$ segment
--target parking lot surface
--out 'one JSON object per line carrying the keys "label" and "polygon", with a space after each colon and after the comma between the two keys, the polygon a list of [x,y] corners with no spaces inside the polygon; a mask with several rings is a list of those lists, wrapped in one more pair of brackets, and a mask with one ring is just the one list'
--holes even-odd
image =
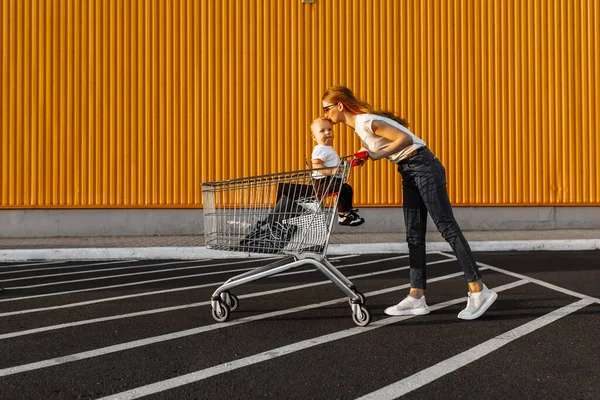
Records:
{"label": "parking lot surface", "polygon": [[328,259],[365,294],[373,322],[362,328],[352,322],[350,305],[343,292],[318,271],[306,266],[235,288],[240,303],[227,322],[217,323],[211,316],[210,296],[221,283],[237,274],[267,264],[271,259],[134,260],[0,263],[0,283],[6,290],[0,294],[0,383],[3,399],[121,398],[144,397],[166,399],[250,398],[379,399],[406,397],[417,398],[526,398],[595,399],[600,397],[600,346],[596,337],[600,327],[600,259],[598,251],[554,252],[476,253],[487,286],[499,292],[499,299],[481,319],[468,322],[455,317],[466,304],[466,285],[457,261],[449,252],[428,253],[428,282],[427,300],[432,312],[427,316],[389,317],[382,310],[406,296],[408,284],[408,257],[405,253],[333,256]]}

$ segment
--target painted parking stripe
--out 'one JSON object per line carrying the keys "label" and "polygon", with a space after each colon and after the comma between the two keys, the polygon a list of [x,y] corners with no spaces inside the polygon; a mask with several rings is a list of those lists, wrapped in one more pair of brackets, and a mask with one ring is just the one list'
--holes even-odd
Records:
{"label": "painted parking stripe", "polygon": [[[154,295],[195,289],[218,286],[222,284],[222,281],[185,287],[162,290],[114,297],[60,305],[33,309],[29,309],[0,313],[0,317],[47,311],[82,306],[130,298]],[[311,287],[309,286],[331,283],[331,281],[327,280],[315,284],[313,283],[298,286],[298,288]],[[340,268],[364,265],[366,263],[371,263],[374,261],[369,261],[337,267]],[[402,267],[386,271],[373,273],[373,275],[381,273],[393,272],[408,268],[406,267]],[[430,264],[453,261],[454,260],[444,260],[428,263]],[[391,257],[391,258],[379,260],[382,261],[395,259],[398,257]]]}
{"label": "painted parking stripe", "polygon": [[[73,265],[72,266],[41,268],[20,270],[16,271],[0,272],[0,275],[5,274],[11,274],[31,272],[44,271],[63,269],[81,268],[91,266],[106,265],[124,263],[139,263],[139,260],[120,260],[116,261],[110,261],[97,263]],[[153,266],[170,265],[184,263],[189,263],[207,261],[202,259],[196,260],[187,260],[167,262],[147,264],[138,266],[136,265],[132,266],[126,265],[122,267],[118,267],[106,269],[104,270],[111,271],[109,270],[115,271],[122,269],[140,268],[146,266]],[[23,279],[45,277],[66,275],[73,274],[81,274],[101,271],[103,270],[82,270],[73,272],[52,274],[39,276],[24,277],[18,279]]]}
{"label": "painted parking stripe", "polygon": [[[214,324],[167,334],[147,338],[91,350],[18,366],[0,369],[0,377],[44,368],[101,356],[171,340],[177,339],[218,329],[224,329],[228,327],[245,323],[303,311],[315,308],[323,307],[349,301],[347,297],[343,297],[334,300],[318,303],[242,318],[237,320]],[[366,293],[363,294],[369,297],[396,291],[408,288],[410,284],[396,286]],[[439,281],[453,278],[463,276],[463,271],[451,274],[431,279],[430,278],[429,282]],[[505,291],[504,287],[515,287],[528,282],[524,281],[518,281],[522,283],[514,283],[498,288]],[[466,301],[462,298],[441,304],[451,305]],[[372,329],[373,324],[363,328],[361,327],[355,334],[365,330]],[[391,321],[386,324],[396,322],[397,318],[391,318],[383,321]],[[378,323],[374,323],[374,327],[379,327]],[[350,331],[355,332],[353,327]],[[436,309],[434,306],[429,309]],[[439,304],[437,308],[442,308]]]}
{"label": "painted parking stripe", "polygon": [[[166,262],[130,266],[128,265],[121,267],[88,270],[84,270],[62,273],[58,273],[21,277],[17,278],[3,279],[2,283],[43,278],[51,278],[59,276],[67,276],[72,275],[93,273],[136,269],[185,263],[190,264],[194,262],[211,261],[199,259],[200,260],[189,260]],[[113,261],[109,262],[97,263],[67,267],[59,267],[39,269],[31,269],[19,271],[0,272],[0,274],[12,274],[24,272],[37,271],[41,270],[46,271],[55,269],[74,268],[79,268],[83,266],[91,266],[112,264],[132,262],[140,262],[138,261]],[[78,282],[86,281],[86,279],[77,280],[58,282],[49,282],[46,286],[65,283]],[[182,270],[187,268],[179,268],[175,269],[169,269],[144,272],[146,273]],[[93,278],[89,280],[117,277],[122,276],[129,276],[126,274],[119,274],[118,275]],[[349,256],[333,257],[329,261],[336,261],[340,259],[351,257],[356,257],[354,254]],[[45,285],[38,285],[36,286],[12,287],[12,289],[16,289],[37,287]],[[213,263],[208,265],[198,266],[196,268],[207,268],[215,266]],[[254,261],[261,261],[261,258],[253,258]],[[281,273],[279,276],[286,275]],[[190,269],[195,267],[186,267]],[[409,257],[407,255],[402,258]],[[216,264],[217,266],[224,264]],[[300,271],[302,274],[304,271]]]}
{"label": "painted parking stripe", "polygon": [[[114,275],[101,277],[75,280],[44,284],[24,286],[5,287],[6,290],[17,290],[26,289],[64,284],[68,284],[85,282],[97,280],[115,279],[120,277],[135,276],[163,272],[168,272],[202,268],[202,266],[193,266],[191,267],[185,267],[177,269],[166,269],[154,271],[149,271],[125,274]],[[177,277],[170,277],[163,279],[136,281],[129,284],[122,284],[116,286],[129,286],[142,285],[155,282],[169,280],[174,280],[192,277],[197,277],[210,276],[235,272],[241,272],[249,270],[253,268],[243,268],[241,269],[232,269],[228,270],[207,272]],[[55,293],[51,293],[47,294],[30,296],[27,298],[44,297],[55,295]],[[8,299],[6,300],[0,300],[0,302],[11,301],[16,299]],[[100,290],[96,286],[95,288],[91,288],[91,290]]]}
{"label": "painted parking stripe", "polygon": [[[239,269],[223,271],[217,271],[213,273],[204,273],[180,276],[149,280],[139,281],[123,284],[104,286],[99,286],[90,288],[59,292],[53,293],[49,293],[5,299],[0,300],[0,303],[5,302],[18,301],[44,297],[55,296],[76,293],[116,288],[133,286],[166,281],[173,280],[183,279],[211,274],[217,274],[235,272],[240,272],[248,270],[253,268],[245,268],[243,269]],[[248,259],[248,260],[218,264],[212,266],[227,265],[242,264],[257,261]],[[13,287],[4,287],[7,291],[11,289],[18,289]]]}
{"label": "painted parking stripe", "polygon": [[95,304],[121,300],[132,298],[156,295],[181,291],[198,289],[217,286],[223,283],[221,282],[214,282],[205,284],[169,289],[125,295],[99,299],[85,301],[54,306],[36,308],[0,313],[0,317],[5,317],[9,316],[33,313],[85,306]]}
{"label": "painted parking stripe", "polygon": [[[29,289],[39,287],[60,285],[73,283],[86,282],[118,278],[126,276],[133,276],[153,274],[161,272],[184,271],[190,269],[210,268],[215,266],[224,265],[229,265],[227,264],[210,264],[208,265],[192,265],[184,267],[161,269],[156,269],[151,271],[133,272],[122,274],[97,276],[92,278],[87,278],[56,282],[41,283],[37,285],[3,287],[6,289]],[[21,280],[26,280],[36,278],[42,278],[66,275],[80,274],[83,272],[80,271],[76,272],[69,272],[65,274],[59,274],[31,277],[11,279],[4,279],[3,282],[7,282]],[[93,272],[113,271],[127,269],[125,270],[148,267],[144,265],[142,266],[137,266],[122,268],[113,268],[101,269],[93,271],[87,271],[84,273]],[[226,271],[218,271],[222,273]],[[159,265],[166,265],[164,264],[156,264]]]}
{"label": "painted parking stripe", "polygon": [[348,258],[353,258],[357,256],[356,254],[346,254],[348,255],[343,255],[332,257],[328,257],[328,260],[332,261],[333,260],[338,260]]}
{"label": "painted parking stripe", "polygon": [[[587,299],[596,303],[600,303],[600,299],[587,295],[564,288],[544,281],[521,274],[487,264],[481,262],[477,262],[478,265],[482,266],[494,271],[507,275],[520,279],[526,279],[536,284],[561,293],[574,297],[582,299]],[[456,259],[454,255],[442,252],[438,252],[438,254],[442,255]]]}
{"label": "painted parking stripe", "polygon": [[[277,278],[283,276],[293,275],[300,274],[308,272],[312,272],[319,271],[316,269],[308,269],[310,270],[295,271],[277,274],[277,275],[270,276],[269,278]],[[377,260],[374,260],[366,262],[362,265],[377,263],[378,263],[382,261],[381,259]],[[407,255],[401,255],[403,256],[394,257],[394,259],[404,259],[410,257]],[[338,266],[338,269],[343,267],[345,266]]]}
{"label": "painted parking stripe", "polygon": [[[125,270],[144,268],[185,263],[189,264],[195,262],[200,262],[204,260],[189,261],[188,259],[183,261],[180,261],[157,263],[141,265],[127,266],[121,267],[79,271],[42,275],[24,277],[7,279],[2,280],[3,283],[23,280],[27,280],[61,276],[92,273]],[[18,289],[38,287],[72,283],[94,280],[108,279],[117,278],[123,276],[127,276],[149,274],[157,272],[166,272],[190,269],[199,268],[207,268],[224,265],[226,265],[222,263],[218,264],[211,264],[160,270],[145,271],[137,273],[110,275],[85,279],[64,281],[60,282],[52,282],[44,284],[18,287],[4,287],[7,289]],[[93,264],[87,264],[90,265],[98,265],[115,263],[119,263],[123,261],[116,261],[112,262]],[[261,261],[261,259],[254,258],[253,261]]]}
{"label": "painted parking stripe", "polygon": [[485,266],[490,269],[495,271],[501,273],[521,279],[527,279],[534,283],[552,290],[560,292],[574,297],[588,300],[596,303],[600,303],[600,299],[564,288],[541,280],[529,277],[500,268],[491,266],[483,263],[477,263],[480,265]]}
{"label": "painted parking stripe", "polygon": [[[365,327],[356,327],[305,340],[236,360],[230,361],[219,365],[140,387],[102,398],[102,400],[111,399],[133,399],[158,393],[178,387],[197,382],[214,376],[273,359],[320,345],[363,333],[415,317],[416,316],[401,316],[387,318],[376,321]],[[430,310],[433,311],[464,302],[466,298],[459,298],[430,306]],[[510,289],[528,283],[525,279],[494,288],[498,292]],[[462,272],[451,275],[458,276],[463,276]],[[407,287],[410,285],[402,285]]]}
{"label": "painted parking stripe", "polygon": [[[107,268],[87,270],[82,270],[70,272],[53,273],[49,274],[41,275],[35,275],[16,278],[3,279],[2,282],[12,282],[17,281],[38,279],[45,278],[51,278],[60,276],[64,276],[82,274],[101,272],[113,271],[117,271],[123,269],[133,269],[145,267],[146,266],[139,266],[135,265],[133,266],[128,265],[121,267]],[[1,274],[12,274],[33,271],[31,270],[25,270],[23,271],[15,271],[0,273]],[[112,262],[97,264],[94,265],[101,265],[121,263],[127,263],[122,261],[114,261]],[[44,272],[48,271],[44,268]]]}
{"label": "painted parking stripe", "polygon": [[[69,304],[65,305],[40,308],[0,314],[0,317],[8,315],[17,315],[14,313],[40,312],[41,311],[85,305],[134,297],[142,296],[194,289],[220,285],[222,282],[212,283],[158,291],[148,292],[95,300]],[[13,298],[2,300],[0,302],[5,302],[23,300],[34,298],[84,292],[121,287],[130,286],[169,280],[200,276],[203,274],[197,274],[193,275],[188,275],[180,277],[173,277],[149,281],[145,281],[100,287],[53,293]],[[401,257],[392,257],[360,263],[341,266],[337,269],[386,261],[397,259]],[[256,262],[256,259],[243,260],[245,261],[226,263],[229,265],[239,263]],[[226,272],[244,271],[252,269],[252,268],[237,270],[230,270]]]}
{"label": "painted parking stripe", "polygon": [[65,263],[69,261],[59,260],[57,261],[37,262],[28,263],[24,264],[16,264],[2,265],[1,264],[0,269],[16,267],[33,266],[55,264]]}
{"label": "painted parking stripe", "polygon": [[[0,340],[32,334],[73,327],[96,323],[147,315],[209,305],[210,301],[201,302],[143,311],[111,316],[60,324],[44,327],[26,330],[0,334]],[[330,279],[318,282],[271,290],[243,295],[237,296],[241,299],[256,297],[302,289],[331,283]],[[408,269],[408,266],[351,276],[347,278],[352,280],[392,273]],[[440,260],[428,263],[428,265],[443,263],[453,261],[451,260]],[[10,313],[0,314],[0,317],[10,315],[16,315],[25,313],[27,312],[14,312]]]}
{"label": "painted parking stripe", "polygon": [[591,299],[581,299],[581,300],[551,312],[491,339],[455,356],[450,358],[399,381],[359,398],[359,400],[378,400],[395,399],[422,387],[485,356],[513,341],[532,332],[573,313],[593,303]]}

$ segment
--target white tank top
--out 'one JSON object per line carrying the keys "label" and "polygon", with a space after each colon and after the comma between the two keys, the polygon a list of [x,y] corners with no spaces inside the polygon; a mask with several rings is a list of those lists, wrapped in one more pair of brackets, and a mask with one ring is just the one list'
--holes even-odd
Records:
{"label": "white tank top", "polygon": [[426,143],[401,124],[389,118],[380,116],[373,114],[360,114],[356,116],[355,125],[355,132],[359,137],[365,148],[370,152],[377,153],[383,150],[393,142],[384,137],[374,134],[372,127],[372,122],[376,120],[380,120],[394,127],[411,136],[413,140],[413,144],[396,153],[391,154],[387,157],[391,162],[396,163],[402,160],[409,154],[421,147],[426,146]]}

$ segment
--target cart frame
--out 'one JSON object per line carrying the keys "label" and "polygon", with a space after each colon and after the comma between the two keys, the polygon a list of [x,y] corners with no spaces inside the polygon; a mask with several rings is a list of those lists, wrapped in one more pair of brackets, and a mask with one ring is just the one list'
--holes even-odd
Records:
{"label": "cart frame", "polygon": [[231,291],[235,287],[280,273],[304,265],[314,266],[320,271],[348,296],[354,322],[361,327],[370,324],[370,314],[365,306],[365,296],[356,289],[355,285],[327,260],[327,249],[333,224],[336,217],[340,191],[348,179],[353,166],[361,165],[368,156],[365,152],[343,157],[334,174],[322,174],[326,168],[301,170],[214,182],[202,183],[205,238],[207,248],[247,253],[274,254],[283,256],[268,264],[230,278],[215,290],[211,298],[212,315],[215,320],[221,322],[228,320],[230,313],[239,307],[239,299]]}

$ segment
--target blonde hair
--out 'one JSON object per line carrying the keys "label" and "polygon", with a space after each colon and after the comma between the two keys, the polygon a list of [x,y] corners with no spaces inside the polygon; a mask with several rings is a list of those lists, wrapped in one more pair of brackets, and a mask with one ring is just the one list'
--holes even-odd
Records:
{"label": "blonde hair", "polygon": [[313,128],[316,122],[321,121],[325,121],[329,122],[330,125],[332,125],[331,121],[327,118],[322,116],[320,116],[316,118],[311,122],[310,128],[311,130],[311,135],[313,132]]}
{"label": "blonde hair", "polygon": [[368,103],[358,99],[348,87],[337,85],[329,88],[322,97],[322,100],[330,104],[336,104],[341,102],[351,114],[360,114],[365,113],[379,115],[393,120],[408,128],[408,121],[405,119],[389,111],[376,110]]}

